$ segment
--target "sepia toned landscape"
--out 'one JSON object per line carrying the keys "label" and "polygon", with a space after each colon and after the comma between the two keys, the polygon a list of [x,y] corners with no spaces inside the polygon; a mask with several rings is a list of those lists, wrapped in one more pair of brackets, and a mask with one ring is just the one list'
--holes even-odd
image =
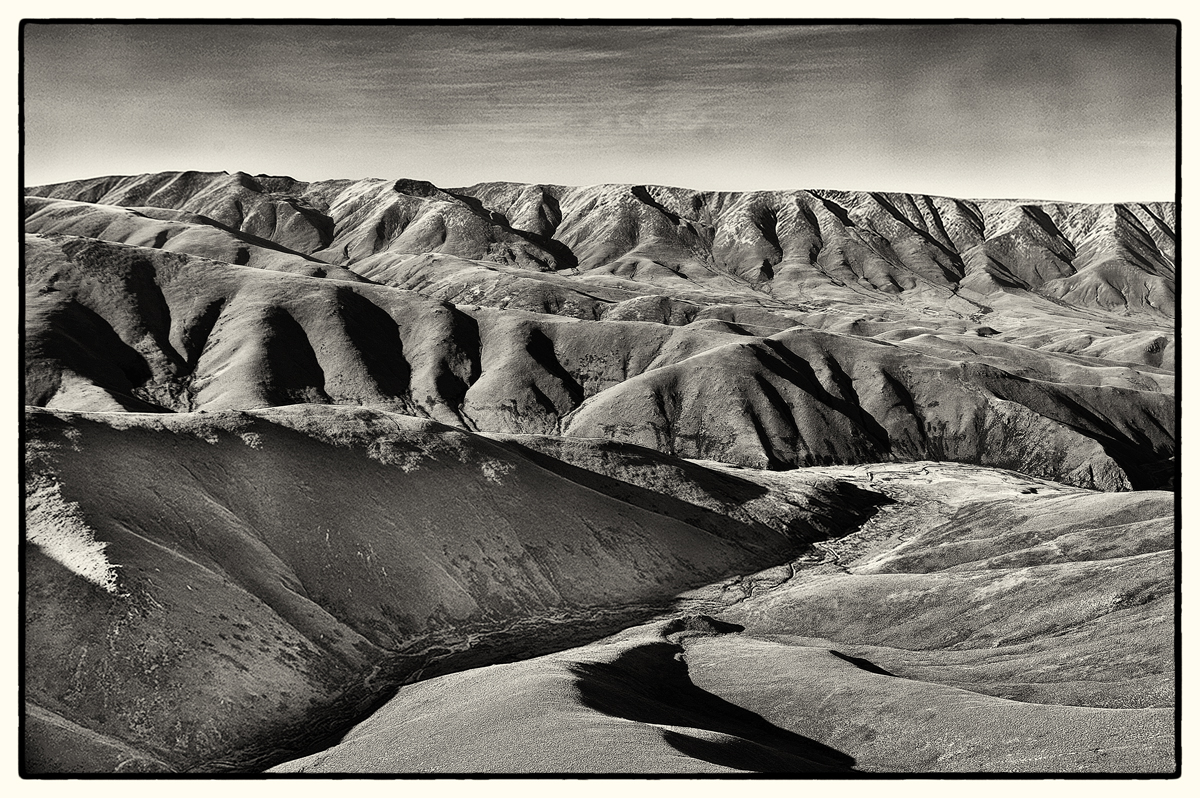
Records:
{"label": "sepia toned landscape", "polygon": [[23,763],[26,774],[447,774],[1010,773],[1170,774],[1176,772],[1176,203],[1087,203],[831,190],[704,191],[655,185],[482,182],[448,189],[420,179],[297,179],[239,172],[168,171],[43,184],[24,188],[24,331]]}

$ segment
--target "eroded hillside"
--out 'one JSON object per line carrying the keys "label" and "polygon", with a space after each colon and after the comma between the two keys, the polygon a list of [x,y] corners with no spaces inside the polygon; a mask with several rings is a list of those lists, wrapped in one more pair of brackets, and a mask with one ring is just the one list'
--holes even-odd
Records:
{"label": "eroded hillside", "polygon": [[419,180],[300,181],[259,175],[177,172],[91,179],[25,190],[25,322],[24,766],[29,773],[196,772],[634,772],[1170,772],[1174,766],[1174,625],[1176,209],[1172,203],[1090,205],[830,191],[708,192],[644,185],[559,186],[494,183],[443,189]]}
{"label": "eroded hillside", "polygon": [[645,186],[560,187],[493,184],[446,190],[415,181],[300,182],[239,174],[164,173],[31,189],[26,208],[27,400],[31,405],[76,410],[194,411],[255,408],[296,403],[373,404],[479,431],[612,438],[682,455],[769,468],[927,458],[994,465],[1106,490],[1165,486],[1174,457],[1174,209],[1169,204],[1101,206],[1023,203],[838,192],[704,193]]}

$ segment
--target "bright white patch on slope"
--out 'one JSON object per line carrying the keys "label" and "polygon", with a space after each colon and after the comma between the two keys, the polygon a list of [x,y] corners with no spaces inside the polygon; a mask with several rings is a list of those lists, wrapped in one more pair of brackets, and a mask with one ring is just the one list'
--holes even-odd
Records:
{"label": "bright white patch on slope", "polygon": [[116,567],[110,563],[104,553],[106,543],[96,540],[93,531],[86,523],[77,503],[64,500],[58,483],[47,482],[26,496],[26,540],[39,546],[45,554],[73,572],[114,594],[118,593]]}

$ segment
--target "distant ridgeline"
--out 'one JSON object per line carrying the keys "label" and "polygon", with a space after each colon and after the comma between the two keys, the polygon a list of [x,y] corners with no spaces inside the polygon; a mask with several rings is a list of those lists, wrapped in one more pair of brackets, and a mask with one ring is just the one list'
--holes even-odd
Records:
{"label": "distant ridgeline", "polygon": [[494,183],[445,190],[415,179],[299,182],[285,177],[185,172],[85,180],[26,190],[26,403],[59,409],[139,412],[240,410],[303,403],[370,405],[477,431],[609,438],[681,456],[775,469],[821,464],[930,459],[986,464],[1107,491],[1167,485],[1175,468],[1174,344],[1176,213],[1174,203],[1086,205],[825,191],[726,193],[627,185],[572,187]]}

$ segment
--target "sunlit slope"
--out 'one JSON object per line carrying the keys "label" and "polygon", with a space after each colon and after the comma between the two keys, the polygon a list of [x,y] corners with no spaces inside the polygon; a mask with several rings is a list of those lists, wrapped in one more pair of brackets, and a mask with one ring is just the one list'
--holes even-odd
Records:
{"label": "sunlit slope", "polygon": [[[888,771],[1169,772],[1175,769],[1174,552],[1174,497],[1163,492],[1105,495],[1039,485],[1040,493],[962,501],[978,488],[934,474],[931,485],[892,511],[867,526],[892,527],[887,545],[842,550],[834,563],[731,608],[724,618],[745,626],[753,641],[703,640],[688,655],[697,684],[784,727],[804,731],[825,744],[851,754],[863,769]],[[913,522],[922,502],[943,504],[927,523]],[[823,655],[830,650],[859,669],[855,673]],[[793,678],[800,667],[811,675],[806,681]],[[894,481],[894,496],[904,493],[905,483]]]}
{"label": "sunlit slope", "polygon": [[696,635],[687,628],[707,630],[726,626],[701,617],[631,629],[608,641],[541,658],[465,672],[402,688],[395,698],[330,749],[274,768],[276,773],[472,773],[649,774],[700,775],[751,771],[802,774],[849,774],[853,759],[820,743],[777,726],[702,689],[691,681],[680,638]]}

